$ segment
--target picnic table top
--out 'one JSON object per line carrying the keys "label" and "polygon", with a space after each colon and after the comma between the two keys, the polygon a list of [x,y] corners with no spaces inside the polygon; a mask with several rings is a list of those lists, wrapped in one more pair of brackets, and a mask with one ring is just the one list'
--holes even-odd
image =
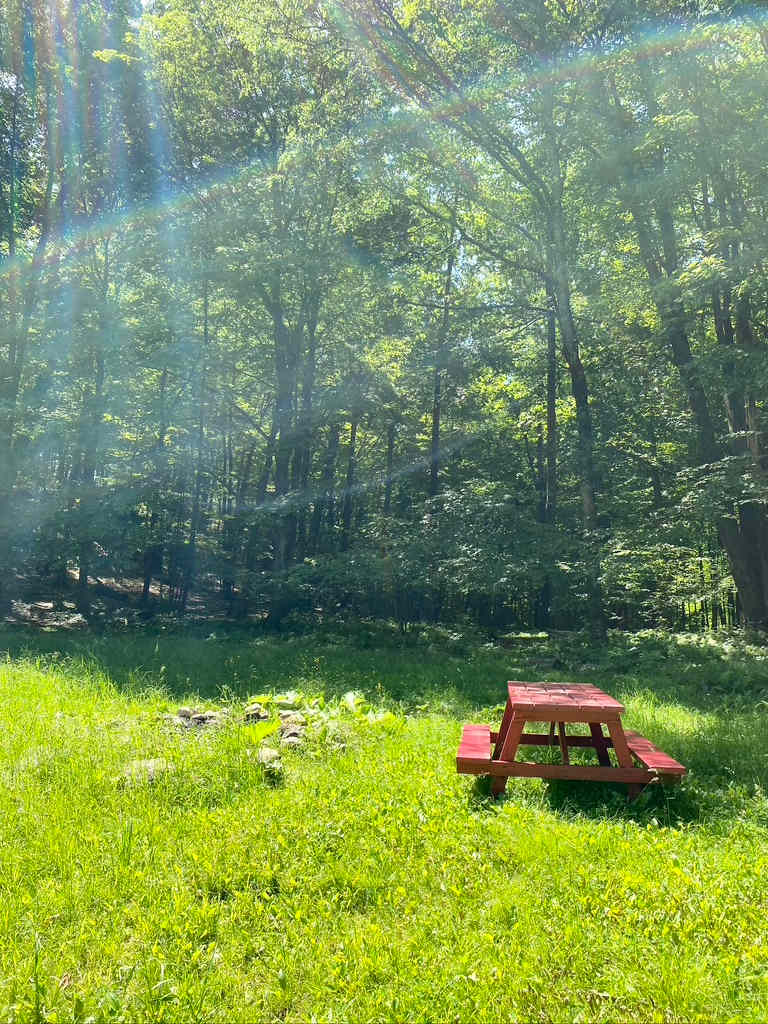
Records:
{"label": "picnic table top", "polygon": [[515,709],[526,713],[537,712],[545,713],[549,716],[557,712],[568,713],[572,720],[581,712],[589,713],[604,712],[611,716],[621,715],[625,710],[622,704],[596,686],[589,684],[567,683],[528,682],[508,681],[508,693],[510,705]]}

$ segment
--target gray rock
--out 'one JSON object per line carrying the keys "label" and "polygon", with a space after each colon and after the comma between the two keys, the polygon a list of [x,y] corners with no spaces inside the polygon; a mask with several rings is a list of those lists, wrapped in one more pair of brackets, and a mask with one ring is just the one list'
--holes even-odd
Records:
{"label": "gray rock", "polygon": [[286,710],[279,711],[279,715],[281,722],[281,727],[288,726],[306,726],[307,720],[301,712]]}
{"label": "gray rock", "polygon": [[192,709],[187,707],[180,707],[177,713],[178,717],[184,719],[191,719],[196,712]]}
{"label": "gray rock", "polygon": [[206,711],[193,714],[190,721],[195,725],[199,727],[218,725],[222,724],[222,717],[220,713],[215,711]]}
{"label": "gray rock", "polygon": [[284,734],[281,738],[281,746],[300,746],[303,742],[303,734],[292,734],[286,735]]}
{"label": "gray rock", "polygon": [[262,721],[269,718],[269,712],[260,704],[257,702],[247,706],[244,711],[244,717],[246,722],[251,721]]}
{"label": "gray rock", "polygon": [[258,749],[257,758],[258,763],[266,765],[279,761],[280,757],[279,751],[271,747],[266,746]]}
{"label": "gray rock", "polygon": [[288,724],[280,726],[280,734],[282,738],[293,737],[303,738],[305,731],[305,727],[297,724]]}

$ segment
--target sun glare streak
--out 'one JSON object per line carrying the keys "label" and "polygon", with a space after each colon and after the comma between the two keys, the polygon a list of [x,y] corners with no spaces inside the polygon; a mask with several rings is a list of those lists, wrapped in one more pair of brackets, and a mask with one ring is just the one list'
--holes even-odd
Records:
{"label": "sun glare streak", "polygon": [[[712,39],[712,32],[736,36],[751,29],[740,14],[701,29],[698,38],[692,40],[687,29],[681,26],[648,32],[636,40],[601,53],[585,52],[527,73],[488,74],[473,84],[469,90],[420,106],[415,105],[360,121],[351,132],[368,140],[372,148],[395,144],[430,123],[449,124],[462,116],[471,104],[487,110],[494,106],[503,114],[505,105],[520,95],[556,83],[574,83],[595,75],[605,63],[629,58],[638,61],[666,56],[671,49],[683,49],[688,53],[702,54],[721,46],[721,38]],[[66,250],[93,243],[114,232],[136,228],[157,230],[165,240],[168,257],[184,252],[183,215],[194,210],[201,198],[245,186],[267,173],[256,158],[239,167],[220,170],[199,179],[190,187],[172,188],[168,176],[160,177],[171,164],[172,146],[166,130],[162,103],[153,81],[144,79],[145,101],[153,121],[148,135],[156,179],[154,198],[90,217],[79,218],[79,223],[66,227],[51,241],[46,254],[47,262],[58,260]],[[77,74],[77,48],[66,46],[67,32],[75,32],[71,8],[56,4],[50,28],[50,41],[58,59],[56,149],[76,164],[88,147],[84,127],[96,132],[97,125],[84,125],[68,75],[61,72],[61,67],[70,67]],[[368,66],[383,76],[384,87],[406,88],[407,74],[372,25],[359,21],[353,22],[343,4],[336,4],[334,23],[357,48],[373,47],[378,56],[388,61],[386,68]],[[110,135],[112,172],[125,183],[126,152],[106,119],[101,129]],[[6,258],[0,265],[0,276],[22,271],[29,259],[21,252],[14,259]],[[768,24],[768,12],[756,10],[749,15],[754,23]],[[106,46],[118,46],[120,41],[104,36]]]}

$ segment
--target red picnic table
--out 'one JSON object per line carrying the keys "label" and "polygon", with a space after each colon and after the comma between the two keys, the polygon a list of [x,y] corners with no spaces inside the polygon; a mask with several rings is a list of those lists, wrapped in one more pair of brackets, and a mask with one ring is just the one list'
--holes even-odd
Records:
{"label": "red picnic table", "polygon": [[[677,782],[686,772],[685,767],[639,734],[624,729],[620,718],[625,709],[622,704],[595,686],[588,684],[536,682],[532,683],[509,681],[508,697],[499,732],[494,732],[488,725],[465,725],[457,757],[457,772],[491,776],[494,797],[504,791],[508,777],[538,777],[552,779],[573,779],[627,783],[630,800],[651,782]],[[520,746],[551,746],[559,744],[561,764],[546,764],[515,760]],[[575,747],[595,748],[598,765],[571,764],[568,749]],[[523,732],[528,722],[550,724],[547,733]],[[588,725],[589,735],[568,733],[565,726],[578,723]],[[611,761],[610,750],[614,752],[616,765]]]}

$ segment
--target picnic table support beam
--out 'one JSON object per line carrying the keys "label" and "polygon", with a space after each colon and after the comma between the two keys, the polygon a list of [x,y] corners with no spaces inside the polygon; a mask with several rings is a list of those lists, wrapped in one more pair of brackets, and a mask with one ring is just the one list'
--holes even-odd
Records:
{"label": "picnic table support beam", "polygon": [[[524,732],[521,737],[519,746],[554,746],[557,742],[557,737],[551,739],[548,733],[532,733]],[[576,734],[566,734],[565,741],[568,747],[581,747],[592,748],[595,746],[595,742],[591,736],[580,735]],[[609,749],[612,745],[612,741],[607,737],[603,737],[603,744]]]}
{"label": "picnic table support beam", "polygon": [[559,743],[561,752],[562,762],[567,765],[571,763],[570,762],[567,745],[567,739],[564,722],[558,722]]}
{"label": "picnic table support beam", "polygon": [[[634,761],[621,723],[618,718],[612,718],[605,723],[612,740],[615,753],[621,767],[634,768]],[[627,798],[629,802],[637,798],[645,787],[644,783],[627,783]]]}
{"label": "picnic table support beam", "polygon": [[[516,717],[510,708],[508,726],[502,739],[501,731],[496,745],[501,747],[497,760],[505,762],[513,762],[516,756],[525,724],[525,719],[521,717]],[[491,793],[495,797],[504,792],[506,785],[506,776],[492,778]]]}
{"label": "picnic table support beam", "polygon": [[654,781],[656,777],[653,773],[641,767],[625,768],[618,767],[607,770],[599,765],[578,765],[546,764],[525,761],[505,762],[491,760],[483,774],[489,774],[494,780],[498,777],[512,777],[616,782],[627,784],[636,784],[644,786]]}
{"label": "picnic table support beam", "polygon": [[494,759],[500,758],[501,751],[513,714],[509,701],[507,701],[502,720],[496,740],[492,755]]}
{"label": "picnic table support beam", "polygon": [[608,751],[608,747],[612,745],[612,741],[606,739],[603,732],[601,723],[589,723],[590,731],[594,747],[596,751],[599,764],[610,768],[611,762]]}

